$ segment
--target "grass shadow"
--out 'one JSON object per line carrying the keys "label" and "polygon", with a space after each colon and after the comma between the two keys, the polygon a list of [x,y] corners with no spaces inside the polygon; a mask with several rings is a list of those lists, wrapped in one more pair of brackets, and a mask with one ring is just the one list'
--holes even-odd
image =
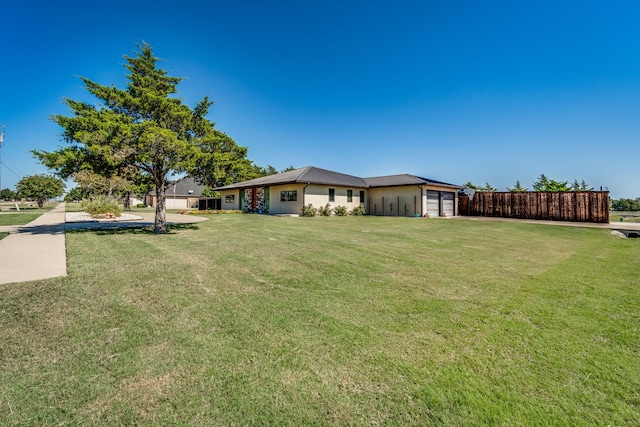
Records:
{"label": "grass shadow", "polygon": [[[68,229],[66,233],[92,233],[100,236],[105,235],[146,234],[153,235],[154,234],[154,227],[145,223],[145,224],[138,225],[132,224],[125,226],[114,224],[102,224],[99,226],[84,228]],[[194,224],[169,224],[167,227],[167,233],[163,234],[175,234],[179,231],[184,230],[196,230],[200,228]]]}

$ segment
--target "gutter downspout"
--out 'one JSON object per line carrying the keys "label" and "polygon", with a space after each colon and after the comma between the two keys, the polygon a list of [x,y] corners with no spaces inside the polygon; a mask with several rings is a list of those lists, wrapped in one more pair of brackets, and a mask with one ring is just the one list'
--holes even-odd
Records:
{"label": "gutter downspout", "polygon": [[306,207],[306,189],[310,184],[310,182],[308,182],[303,188],[303,210],[305,205]]}
{"label": "gutter downspout", "polygon": [[424,188],[422,184],[419,184],[418,187],[421,191],[420,192],[421,197],[420,200],[421,211],[420,216],[423,217],[424,217],[426,213],[425,211],[425,207],[423,204],[423,196],[424,198],[423,192]]}

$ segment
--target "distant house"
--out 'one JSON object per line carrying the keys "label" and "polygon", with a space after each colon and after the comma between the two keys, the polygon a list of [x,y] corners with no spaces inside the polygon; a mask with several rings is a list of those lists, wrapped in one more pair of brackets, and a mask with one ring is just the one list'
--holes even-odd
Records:
{"label": "distant house", "polygon": [[[195,180],[189,177],[185,177],[174,182],[170,182],[166,187],[165,194],[166,209],[181,209],[192,208],[197,206],[205,186],[197,183]],[[157,196],[154,189],[147,198],[147,204],[153,207],[156,207],[157,201]]]}
{"label": "distant house", "polygon": [[332,207],[345,206],[350,210],[357,206],[364,206],[366,213],[370,215],[389,216],[457,216],[457,193],[461,186],[424,178],[408,174],[363,178],[309,166],[289,171],[213,189],[222,193],[222,210],[242,210],[250,212],[277,214],[301,214],[303,206],[311,204],[315,207],[324,207],[327,203]]}

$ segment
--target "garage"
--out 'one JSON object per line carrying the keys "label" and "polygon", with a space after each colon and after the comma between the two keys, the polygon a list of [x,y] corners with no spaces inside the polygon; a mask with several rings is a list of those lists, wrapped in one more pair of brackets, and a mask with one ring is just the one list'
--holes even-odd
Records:
{"label": "garage", "polygon": [[427,190],[427,214],[431,217],[438,217],[442,216],[451,217],[455,215],[455,192],[440,191],[432,190]]}

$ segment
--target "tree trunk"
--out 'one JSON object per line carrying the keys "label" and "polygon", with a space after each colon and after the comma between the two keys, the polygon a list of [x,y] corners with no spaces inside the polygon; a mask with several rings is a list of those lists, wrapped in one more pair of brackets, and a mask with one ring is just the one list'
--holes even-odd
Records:
{"label": "tree trunk", "polygon": [[156,194],[157,198],[155,215],[154,232],[156,234],[162,234],[167,232],[166,223],[165,195],[165,186],[164,179],[156,182]]}

